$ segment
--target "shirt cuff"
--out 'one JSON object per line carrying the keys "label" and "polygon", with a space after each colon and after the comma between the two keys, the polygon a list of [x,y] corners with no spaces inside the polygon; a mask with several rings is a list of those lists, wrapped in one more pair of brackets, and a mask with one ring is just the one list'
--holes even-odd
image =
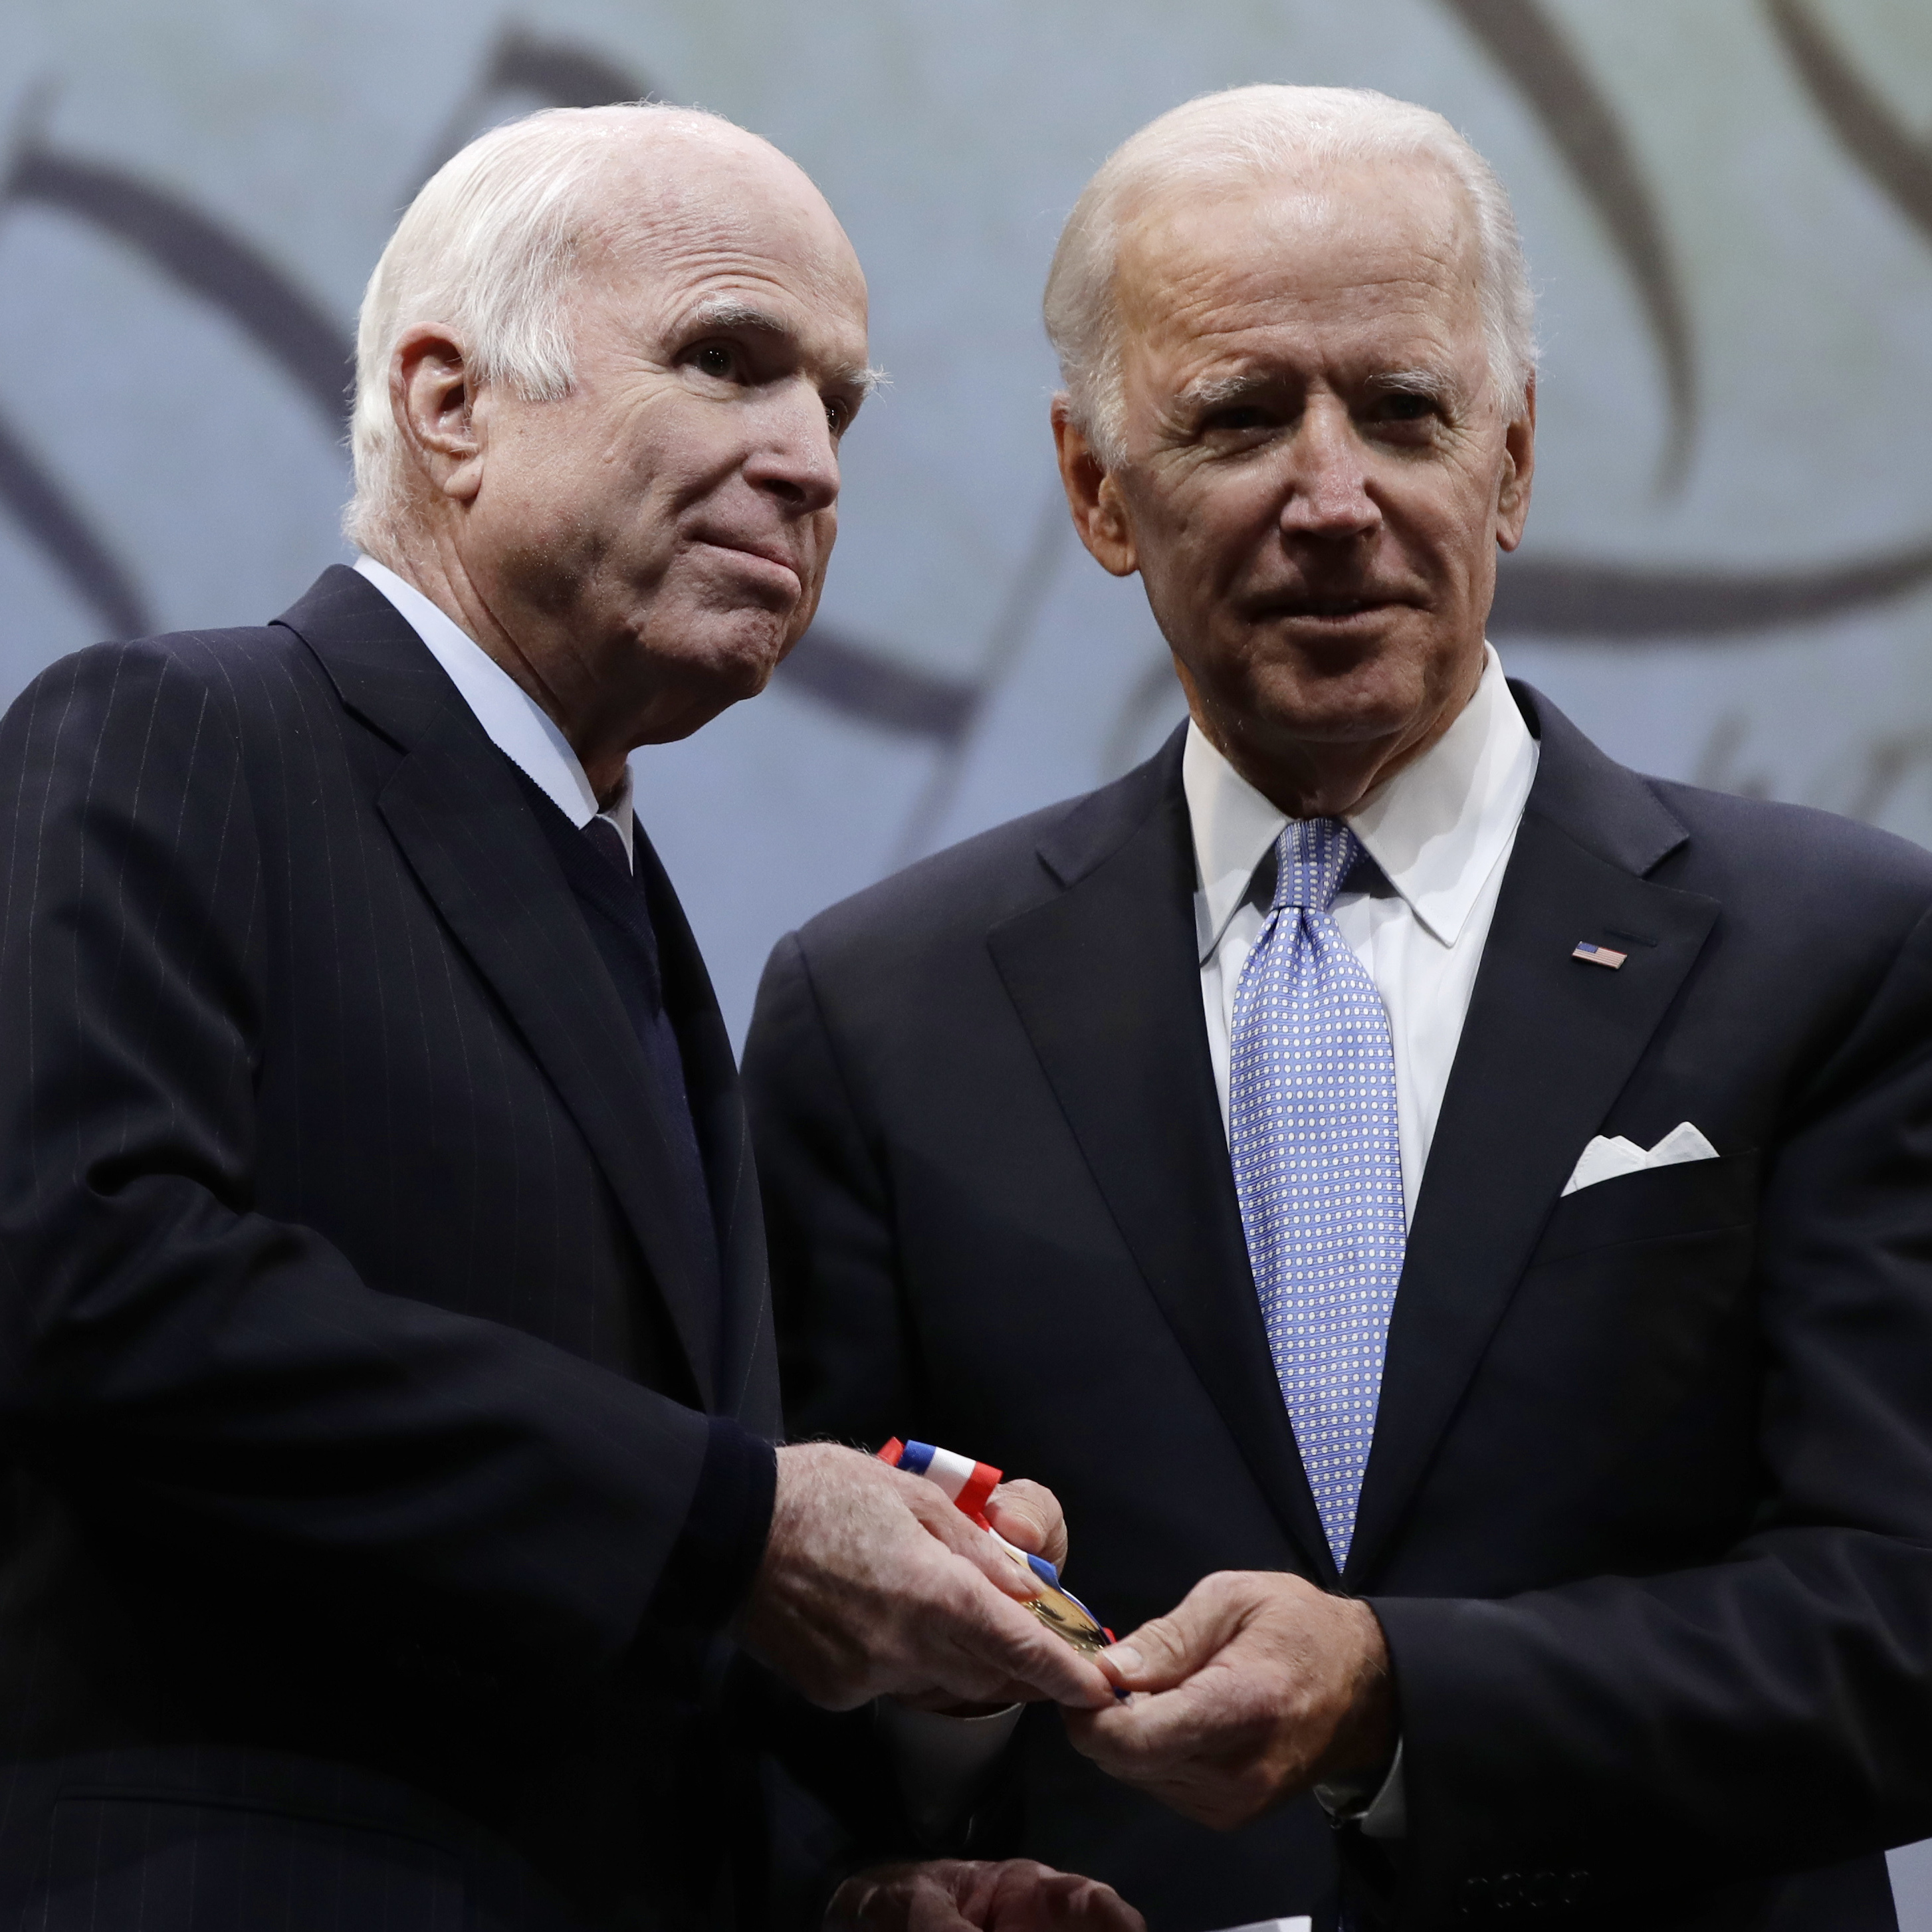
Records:
{"label": "shirt cuff", "polygon": [[922,1845],[942,1845],[962,1832],[997,1760],[1012,1735],[1024,1708],[1018,1703],[981,1716],[958,1717],[916,1711],[884,1697],[875,1705],[876,1719],[891,1750],[903,1809]]}
{"label": "shirt cuff", "polygon": [[727,1418],[711,1416],[706,1452],[685,1522],[652,1598],[650,1616],[656,1622],[709,1630],[722,1629],[748,1594],[769,1536],[775,1499],[776,1472],[775,1447]]}
{"label": "shirt cuff", "polygon": [[1400,1840],[1406,1836],[1406,1790],[1403,1774],[1403,1745],[1400,1738],[1388,1769],[1377,1784],[1365,1779],[1339,1779],[1316,1786],[1315,1796],[1333,1821],[1358,1824],[1365,1837],[1379,1840]]}

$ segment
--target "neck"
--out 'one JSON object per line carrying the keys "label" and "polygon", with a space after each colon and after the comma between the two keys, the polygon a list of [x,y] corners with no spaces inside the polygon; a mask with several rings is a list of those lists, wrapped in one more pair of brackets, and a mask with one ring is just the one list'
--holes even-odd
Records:
{"label": "neck", "polygon": [[[572,704],[554,677],[546,677],[509,628],[500,621],[490,603],[466,567],[460,550],[444,532],[412,529],[376,558],[430,600],[506,673],[556,724],[579,760],[601,806],[608,808],[620,793],[631,746],[587,706]],[[558,652],[557,662],[571,662],[566,653]]]}

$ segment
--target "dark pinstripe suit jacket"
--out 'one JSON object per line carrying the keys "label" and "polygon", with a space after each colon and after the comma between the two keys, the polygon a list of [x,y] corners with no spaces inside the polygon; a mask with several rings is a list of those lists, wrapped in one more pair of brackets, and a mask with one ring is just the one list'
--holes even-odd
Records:
{"label": "dark pinstripe suit jacket", "polygon": [[650,874],[663,962],[722,1247],[723,1292],[699,1292],[635,1034],[516,776],[406,624],[368,584],[336,568],[275,625],[96,647],[37,679],[0,728],[0,838],[7,891],[0,956],[0,1394],[7,1511],[0,1564],[0,1925],[339,1928],[696,1923],[723,1799],[701,1764],[704,1640],[653,1625],[648,1610],[700,1474],[711,1411],[776,1433],[760,1230],[730,1048],[701,962],[661,872]]}

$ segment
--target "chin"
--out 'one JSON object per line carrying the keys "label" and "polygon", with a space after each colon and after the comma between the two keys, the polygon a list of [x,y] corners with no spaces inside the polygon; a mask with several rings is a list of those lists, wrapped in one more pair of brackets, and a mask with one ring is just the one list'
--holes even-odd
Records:
{"label": "chin", "polygon": [[1398,734],[1429,706],[1429,694],[1423,679],[1372,661],[1353,667],[1348,673],[1328,677],[1293,675],[1261,677],[1238,698],[1237,706],[1264,730],[1282,730],[1299,738],[1340,742],[1371,740]]}
{"label": "chin", "polygon": [[674,692],[674,715],[664,732],[665,741],[686,737],[732,706],[758,695],[764,690],[784,651],[784,634],[775,624],[767,630],[706,640],[696,647],[677,652],[666,670],[665,684]]}

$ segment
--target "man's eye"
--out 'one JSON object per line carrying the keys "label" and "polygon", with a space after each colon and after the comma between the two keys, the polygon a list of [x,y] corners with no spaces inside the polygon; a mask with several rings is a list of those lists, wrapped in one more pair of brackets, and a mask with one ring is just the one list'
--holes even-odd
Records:
{"label": "man's eye", "polygon": [[721,380],[729,380],[736,373],[737,359],[734,351],[724,345],[710,344],[698,348],[692,358],[693,365],[704,374]]}
{"label": "man's eye", "polygon": [[1413,422],[1422,420],[1433,413],[1436,407],[1432,398],[1420,392],[1397,391],[1388,392],[1382,398],[1379,412],[1385,421]]}
{"label": "man's eye", "polygon": [[824,406],[829,429],[835,437],[842,435],[850,421],[851,412],[846,404],[836,399],[828,399]]}
{"label": "man's eye", "polygon": [[1214,410],[1204,418],[1201,426],[1204,433],[1239,434],[1265,428],[1270,421],[1267,411],[1258,405],[1236,405]]}

